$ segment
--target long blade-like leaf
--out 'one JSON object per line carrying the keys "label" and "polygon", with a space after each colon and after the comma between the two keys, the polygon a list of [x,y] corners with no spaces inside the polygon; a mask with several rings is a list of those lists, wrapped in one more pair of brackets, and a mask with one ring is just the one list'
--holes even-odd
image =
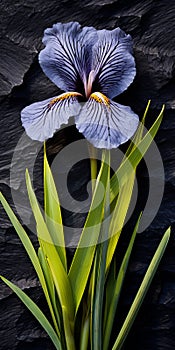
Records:
{"label": "long blade-like leaf", "polygon": [[[108,164],[108,152],[103,152],[103,158],[101,168],[98,175],[90,209],[81,235],[79,243],[77,248],[70,268],[69,275],[76,305],[76,309],[77,311],[82,297],[84,292],[91,268],[98,239],[101,227],[104,211],[105,190],[107,182]],[[100,198],[100,203],[98,202]]]}
{"label": "long blade-like leaf", "polygon": [[84,318],[82,316],[82,324],[80,336],[80,350],[86,350],[88,349],[90,328],[90,317],[88,314],[88,316]]}
{"label": "long blade-like leaf", "polygon": [[53,242],[57,250],[62,263],[65,268],[66,269],[67,269],[67,265],[65,245],[63,228],[61,211],[60,206],[59,200],[56,188],[52,174],[48,162],[46,154],[46,150],[44,147],[44,200],[45,218],[47,226]]}
{"label": "long blade-like leaf", "polygon": [[[101,226],[100,238],[101,242],[96,249],[92,280],[91,303],[91,346],[92,350],[101,349],[103,344],[102,333],[103,307],[104,291],[106,279],[106,258],[107,254],[109,229],[110,215],[110,164],[109,164],[107,176],[106,193],[105,197],[104,210],[104,219]],[[109,160],[110,158],[110,152],[109,154]]]}
{"label": "long blade-like leaf", "polygon": [[[114,200],[118,193],[120,188],[128,181],[128,177],[129,177],[133,170],[135,170],[141,160],[144,156],[149,147],[153,141],[154,138],[160,126],[163,116],[163,114],[165,106],[163,105],[161,112],[152,126],[143,138],[143,139],[137,137],[137,142],[135,139],[135,146],[132,147],[132,150],[122,163],[121,165],[113,176],[111,180],[111,202]],[[140,127],[138,130],[139,134],[140,132]]]}
{"label": "long blade-like leaf", "polygon": [[134,147],[137,147],[138,142],[139,144],[140,138],[143,134],[145,121],[147,115],[151,102],[151,100],[148,100],[148,102],[143,115],[141,122],[140,122],[136,132],[126,152],[126,156],[127,156],[133,151]]}
{"label": "long blade-like leaf", "polygon": [[49,268],[48,263],[44,254],[41,247],[39,247],[38,252],[38,257],[43,271],[44,275],[48,290],[50,296],[53,304],[54,301],[55,303],[55,289],[54,284],[51,273],[49,270]]}
{"label": "long blade-like leaf", "polygon": [[[44,253],[41,247],[39,247],[38,252],[38,257],[44,274],[48,290],[52,304],[55,316],[60,330],[62,329],[61,318],[61,308],[56,297],[56,294],[55,287],[52,275],[48,262]],[[62,333],[64,332],[60,332],[60,338],[62,338]]]}
{"label": "long blade-like leaf", "polygon": [[52,304],[47,287],[47,286],[43,272],[41,267],[40,262],[34,248],[30,239],[22,226],[10,207],[2,193],[0,193],[0,200],[8,216],[18,235],[18,236],[22,243],[32,263],[37,274],[42,287],[49,307],[54,324],[56,330],[59,335],[60,333],[54,312]]}
{"label": "long blade-like leaf", "polygon": [[111,237],[109,241],[108,248],[107,256],[106,269],[108,270],[109,267],[113,257],[117,244],[125,222],[125,220],[128,210],[132,195],[135,177],[135,172],[133,172],[130,176],[127,183],[125,183],[125,184],[120,191],[118,196],[116,205],[112,216],[109,233],[110,237]]}
{"label": "long blade-like leaf", "polygon": [[24,293],[21,289],[11,282],[9,281],[5,278],[1,276],[0,277],[13,291],[21,300],[35,317],[47,333],[51,339],[54,345],[57,350],[62,350],[62,347],[59,339],[56,333],[48,320],[38,306]]}
{"label": "long blade-like leaf", "polygon": [[[74,303],[72,291],[70,282],[64,267],[53,243],[45,222],[40,210],[35,194],[32,187],[30,178],[28,172],[26,172],[26,180],[28,192],[29,197],[31,206],[36,222],[37,226],[38,238],[42,249],[44,253],[48,260],[51,271],[52,271],[54,282],[57,281],[55,284],[61,306],[65,308],[70,318],[69,320],[72,327],[74,323]],[[72,330],[73,333],[73,327]]]}
{"label": "long blade-like leaf", "polygon": [[112,350],[120,350],[131,328],[140,308],[150,285],[154,276],[156,272],[161,259],[163,255],[169,240],[170,236],[170,228],[168,228],[164,234],[154,255],[148,268],[140,287],[132,304],[127,316],[121,329],[112,348]]}
{"label": "long blade-like leaf", "polygon": [[114,209],[113,216],[111,222],[110,232],[111,238],[109,243],[107,261],[107,269],[108,269],[118,242],[121,232],[124,223],[131,199],[134,184],[135,176],[135,171],[137,166],[149,147],[160,126],[163,117],[164,105],[157,119],[153,125],[150,129],[142,139],[143,129],[143,124],[148,110],[149,102],[144,114],[142,122],[138,129],[134,139],[134,143],[129,148],[130,154],[128,151],[126,154],[126,158],[122,162],[119,168],[113,176],[111,180],[111,194],[110,198],[112,203],[116,195],[118,195],[117,202]]}
{"label": "long blade-like leaf", "polygon": [[133,231],[128,247],[125,254],[120,268],[118,274],[117,278],[111,279],[109,279],[109,283],[107,283],[106,288],[106,299],[105,316],[104,331],[103,350],[107,350],[109,345],[109,341],[111,336],[112,329],[118,303],[125,276],[129,261],[138,228],[141,216],[142,215],[140,215],[138,220]]}

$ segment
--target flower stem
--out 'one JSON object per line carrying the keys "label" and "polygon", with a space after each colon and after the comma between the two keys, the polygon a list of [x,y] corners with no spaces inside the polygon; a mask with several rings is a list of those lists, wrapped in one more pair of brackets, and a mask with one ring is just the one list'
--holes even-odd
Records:
{"label": "flower stem", "polygon": [[92,193],[93,193],[95,185],[95,181],[93,180],[96,180],[97,174],[97,158],[96,160],[97,153],[97,149],[93,147],[93,145],[88,143],[89,154],[90,158],[91,175],[92,189]]}

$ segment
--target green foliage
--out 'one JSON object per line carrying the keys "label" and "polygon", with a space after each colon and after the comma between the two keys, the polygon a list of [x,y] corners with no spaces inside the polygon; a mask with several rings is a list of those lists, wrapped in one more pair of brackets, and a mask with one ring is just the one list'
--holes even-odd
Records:
{"label": "green foliage", "polygon": [[154,276],[160,261],[162,257],[170,237],[170,228],[168,228],[163,236],[155,253],[148,268],[143,280],[138,291],[129,311],[122,327],[112,349],[113,350],[120,350],[126,338],[133,323],[142,303],[147,291]]}
{"label": "green foliage", "polygon": [[104,337],[103,346],[103,350],[108,349],[108,345],[109,343],[113,325],[115,315],[119,300],[119,299],[123,284],[129,261],[133,246],[136,236],[141,216],[140,216],[132,233],[130,241],[119,270],[119,271],[116,278],[115,274],[115,270],[114,266],[111,268],[106,285],[106,294],[105,313],[105,317],[103,329],[103,339]]}
{"label": "green foliage", "polygon": [[[134,138],[130,144],[125,156],[115,173],[110,179],[110,151],[103,151],[100,169],[95,182],[92,187],[93,194],[90,208],[70,268],[68,269],[60,204],[53,177],[47,159],[46,150],[44,146],[44,215],[42,213],[32,186],[29,174],[26,170],[26,184],[30,203],[36,223],[39,246],[37,254],[27,234],[1,193],[0,200],[20,239],[35,269],[45,296],[51,316],[52,325],[47,319],[43,313],[33,301],[19,288],[2,276],[1,278],[18,296],[41,324],[58,350],[73,350],[77,349],[84,350],[90,349],[95,350],[99,349],[108,350],[120,296],[129,261],[136,236],[141,216],[140,215],[133,231],[119,270],[116,270],[115,254],[119,238],[122,232],[128,210],[132,196],[136,170],[138,165],[151,144],[159,128],[163,115],[164,106],[152,127],[144,135],[144,122],[149,106],[149,102],[142,120]],[[111,350],[120,350],[130,330],[145,297],[146,293],[155,274],[168,242],[170,234],[169,228],[163,236],[144,277],[140,287]],[[91,162],[92,180],[96,175],[97,169],[94,157]],[[78,335],[75,330],[76,324],[80,325]]]}
{"label": "green foliage", "polygon": [[1,278],[13,291],[22,301],[26,306],[39,322],[41,325],[43,327],[50,337],[57,350],[61,350],[62,349],[60,341],[58,336],[52,326],[47,319],[43,313],[37,305],[18,287],[14,284],[3,277],[1,275]]}

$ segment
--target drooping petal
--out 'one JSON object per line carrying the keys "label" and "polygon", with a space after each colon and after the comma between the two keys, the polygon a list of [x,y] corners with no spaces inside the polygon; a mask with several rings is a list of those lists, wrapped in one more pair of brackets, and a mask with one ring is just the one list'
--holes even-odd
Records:
{"label": "drooping petal", "polygon": [[83,83],[90,72],[92,57],[92,47],[94,44],[97,36],[96,31],[93,27],[86,27],[82,28],[78,22],[71,22],[63,24],[61,23],[54,24],[52,28],[46,29],[44,33],[43,42],[46,46],[39,54],[39,62],[44,72],[48,77],[53,82],[61,89],[65,91],[81,91],[82,93]]}
{"label": "drooping petal", "polygon": [[22,110],[21,115],[22,124],[25,129],[28,136],[34,140],[43,141],[47,139],[52,137],[55,132],[60,128],[62,124],[67,124],[70,117],[76,115],[79,111],[81,107],[78,101],[78,96],[81,94],[74,92],[64,93],[56,97],[39,102],[34,103],[26,107]]}
{"label": "drooping petal", "polygon": [[130,107],[121,105],[109,99],[104,95],[98,92],[91,94],[89,99],[82,108],[79,115],[75,117],[75,121],[77,128],[85,137],[88,141],[98,148],[104,148],[108,149],[117,148],[120,144],[124,143],[132,137],[136,130],[138,125],[139,119],[137,115],[132,111]]}
{"label": "drooping petal", "polygon": [[132,54],[132,43],[131,36],[124,33],[119,27],[111,31],[109,30],[101,30],[97,31],[98,40],[92,49],[93,58],[92,63],[92,68],[95,72],[96,77],[94,85],[94,89],[97,91],[100,91],[109,97],[112,98],[118,95],[128,88],[128,87],[132,82],[135,76],[136,72],[135,63],[134,58]]}

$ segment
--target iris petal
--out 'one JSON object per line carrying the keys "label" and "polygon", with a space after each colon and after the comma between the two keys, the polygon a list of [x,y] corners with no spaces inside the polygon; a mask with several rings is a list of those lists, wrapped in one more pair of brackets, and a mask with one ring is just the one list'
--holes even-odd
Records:
{"label": "iris petal", "polygon": [[67,124],[70,117],[75,115],[80,111],[80,106],[78,100],[79,93],[72,92],[68,93],[64,93],[58,96],[39,102],[34,103],[26,107],[22,110],[21,115],[22,124],[25,129],[28,136],[34,140],[43,141],[53,136],[54,133],[60,128],[62,124]]}
{"label": "iris petal", "polygon": [[131,138],[135,132],[137,128],[139,120],[138,116],[132,111],[130,107],[124,106],[114,102],[102,94],[98,92],[91,94],[89,99],[82,108],[79,115],[75,117],[75,120],[77,128],[85,137],[88,141],[98,148],[104,148],[109,149],[117,147]]}
{"label": "iris petal", "polygon": [[61,23],[54,24],[52,28],[46,29],[44,33],[43,42],[46,46],[39,54],[39,62],[44,72],[52,82],[53,82],[61,89],[65,91],[82,91],[83,84],[90,71],[92,58],[92,48],[97,38],[97,31],[92,27],[86,27],[82,28],[78,22],[71,22],[63,24]]}
{"label": "iris petal", "polygon": [[97,89],[109,97],[112,98],[118,95],[128,88],[128,87],[132,82],[135,76],[136,72],[134,57],[132,55],[132,43],[131,36],[124,33],[119,27],[111,31],[109,30],[101,30],[97,31],[98,36],[98,40],[93,47],[93,51],[92,68],[95,72],[96,78],[96,86],[93,88]]}

